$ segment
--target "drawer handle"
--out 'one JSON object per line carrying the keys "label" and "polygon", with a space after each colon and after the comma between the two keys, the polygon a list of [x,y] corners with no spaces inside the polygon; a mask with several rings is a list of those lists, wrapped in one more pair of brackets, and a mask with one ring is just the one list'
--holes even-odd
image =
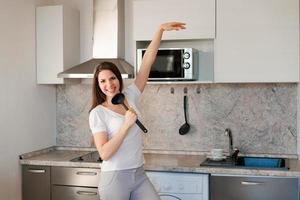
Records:
{"label": "drawer handle", "polygon": [[262,185],[265,183],[263,182],[258,182],[246,181],[242,181],[241,184],[244,185]]}
{"label": "drawer handle", "polygon": [[96,176],[97,174],[97,172],[86,172],[80,171],[75,173],[78,175],[83,175],[92,176]]}
{"label": "drawer handle", "polygon": [[77,191],[76,193],[79,195],[86,195],[93,196],[97,195],[97,192],[83,191]]}
{"label": "drawer handle", "polygon": [[44,173],[47,171],[43,169],[28,169],[28,172],[33,173]]}

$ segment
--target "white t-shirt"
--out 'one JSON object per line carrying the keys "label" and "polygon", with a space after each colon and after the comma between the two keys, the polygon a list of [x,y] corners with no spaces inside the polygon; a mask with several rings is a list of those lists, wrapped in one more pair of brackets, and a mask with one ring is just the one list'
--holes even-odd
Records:
{"label": "white t-shirt", "polygon": [[[135,123],[129,130],[129,131],[123,142],[116,153],[107,161],[103,161],[101,167],[101,171],[110,171],[137,168],[143,165],[144,161],[142,150],[142,141],[141,130]],[[112,138],[114,134],[116,134],[122,124],[124,120],[124,116],[109,109],[101,105],[99,105],[90,112],[89,119],[90,128],[93,134],[102,134],[98,132],[106,132],[108,135],[108,139]],[[138,99],[141,93],[134,83],[127,87],[123,92],[128,102],[129,106],[133,108],[137,113],[139,117],[140,113],[137,108]]]}

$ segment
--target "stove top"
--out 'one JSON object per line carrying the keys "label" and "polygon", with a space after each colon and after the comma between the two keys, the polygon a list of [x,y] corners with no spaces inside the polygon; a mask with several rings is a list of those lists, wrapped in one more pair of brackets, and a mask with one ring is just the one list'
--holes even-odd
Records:
{"label": "stove top", "polygon": [[75,162],[85,162],[100,163],[102,162],[102,159],[100,157],[98,152],[96,151],[92,152],[91,152],[79,157],[75,158],[70,161]]}

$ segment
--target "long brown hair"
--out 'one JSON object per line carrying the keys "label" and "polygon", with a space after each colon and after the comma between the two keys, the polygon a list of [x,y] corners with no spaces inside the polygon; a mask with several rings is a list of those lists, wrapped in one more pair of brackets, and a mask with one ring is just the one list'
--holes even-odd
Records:
{"label": "long brown hair", "polygon": [[89,112],[97,106],[101,104],[106,101],[106,96],[101,90],[99,86],[99,82],[98,77],[99,73],[104,70],[109,70],[114,73],[119,81],[120,85],[120,92],[122,92],[123,88],[123,82],[121,74],[119,70],[115,64],[111,62],[103,62],[98,65],[95,68],[93,80],[92,93],[92,105],[89,111]]}

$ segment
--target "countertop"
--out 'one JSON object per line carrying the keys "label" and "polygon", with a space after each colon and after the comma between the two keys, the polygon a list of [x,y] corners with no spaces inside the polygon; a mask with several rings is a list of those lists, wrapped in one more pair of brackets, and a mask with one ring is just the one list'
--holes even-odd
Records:
{"label": "countertop", "polygon": [[[177,153],[158,152],[150,151],[144,151],[145,160],[145,164],[144,166],[145,170],[154,171],[189,172],[200,173],[219,174],[242,175],[265,176],[273,176],[296,177],[300,177],[300,161],[295,158],[289,158],[288,161],[289,170],[281,170],[259,169],[232,168],[218,167],[205,167],[200,165],[206,158],[206,154],[198,155],[190,155],[187,153],[183,154]],[[96,150],[95,148],[86,148],[62,147],[54,146],[48,148],[20,155],[20,164],[25,165],[35,165],[54,166],[77,167],[101,168],[101,163],[75,162],[71,162],[70,160]]]}

